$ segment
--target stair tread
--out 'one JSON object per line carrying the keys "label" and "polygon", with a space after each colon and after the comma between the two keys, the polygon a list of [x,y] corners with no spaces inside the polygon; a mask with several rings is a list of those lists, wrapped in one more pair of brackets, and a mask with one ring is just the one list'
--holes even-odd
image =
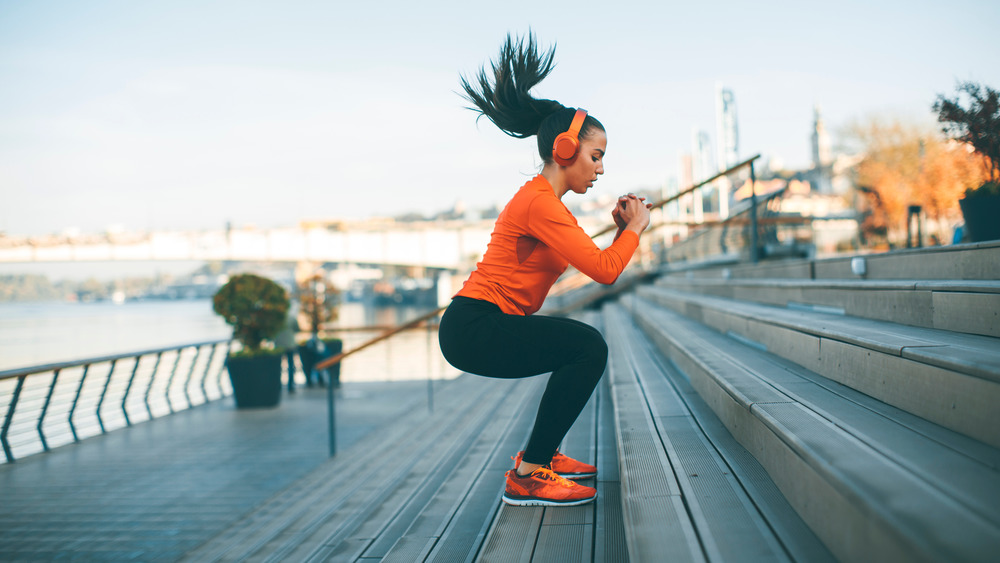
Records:
{"label": "stair tread", "polygon": [[805,279],[767,278],[716,279],[712,278],[690,278],[674,276],[665,276],[658,279],[656,283],[664,286],[693,284],[723,286],[801,288],[822,289],[873,290],[912,290],[987,293],[1000,293],[1000,280],[881,280]]}
{"label": "stair tread", "polygon": [[640,294],[658,292],[679,297],[715,309],[721,309],[754,320],[767,322],[816,336],[838,340],[896,356],[907,357],[1000,383],[1000,338],[960,333],[937,329],[909,326],[896,323],[812,311],[792,310],[781,307],[691,293],[668,288],[647,286],[640,289]]}
{"label": "stair tread", "polygon": [[[976,553],[986,539],[1000,531],[1000,474],[997,470],[1000,453],[984,445],[965,449],[951,447],[945,438],[952,434],[958,443],[972,443],[965,438],[927,422],[914,423],[915,417],[886,405],[874,412],[864,395],[840,385],[836,393],[803,376],[807,370],[736,341],[676,313],[639,299],[633,312],[655,320],[659,329],[670,327],[669,337],[713,369],[719,379],[743,379],[744,385],[722,384],[729,391],[756,386],[786,396],[787,401],[755,402],[749,408],[791,446],[844,489],[911,532],[917,542],[929,541],[942,552]],[[931,438],[911,426],[935,428]],[[923,538],[925,525],[934,528],[933,537]],[[966,546],[954,545],[953,538],[961,538]]]}

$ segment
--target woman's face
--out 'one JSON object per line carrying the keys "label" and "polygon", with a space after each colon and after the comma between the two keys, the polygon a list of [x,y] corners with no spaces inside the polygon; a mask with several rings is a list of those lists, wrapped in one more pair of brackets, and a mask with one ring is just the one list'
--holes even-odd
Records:
{"label": "woman's face", "polygon": [[580,139],[580,147],[576,158],[573,163],[566,167],[566,176],[569,189],[577,194],[585,194],[587,191],[604,171],[603,166],[603,158],[606,152],[607,138],[605,131],[593,127],[588,136]]}

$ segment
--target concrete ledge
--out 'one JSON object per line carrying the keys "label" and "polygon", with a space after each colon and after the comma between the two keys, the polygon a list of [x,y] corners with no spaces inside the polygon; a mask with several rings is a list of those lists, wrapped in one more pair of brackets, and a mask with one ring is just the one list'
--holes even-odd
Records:
{"label": "concrete ledge", "polygon": [[705,268],[696,266],[688,271],[683,263],[672,265],[664,270],[675,276],[680,275],[701,278],[731,278],[735,279],[772,278],[807,279],[861,279],[852,272],[851,261],[855,258],[864,258],[868,270],[864,279],[875,280],[910,279],[935,280],[1000,280],[1000,241],[988,242],[891,251],[883,253],[839,256],[831,258],[765,261],[755,264],[730,265]]}
{"label": "concrete ledge", "polygon": [[1000,337],[1000,281],[978,281],[900,280],[896,281],[767,279],[688,279],[680,277],[663,277],[656,281],[657,286],[708,295],[800,309],[810,309],[914,326],[996,337]]}
{"label": "concrete ledge", "polygon": [[[744,345],[648,301],[624,299],[642,330],[690,377],[691,384],[736,437],[765,468],[798,512],[840,560],[917,561],[987,561],[995,552],[1000,531],[1000,476],[995,465],[1000,453],[992,449],[978,459],[968,457],[970,450],[952,450],[945,430],[927,429],[887,406],[879,407],[882,416],[859,415],[870,412],[855,405],[866,403],[863,397],[850,399],[851,389],[832,394],[798,371],[802,369]],[[759,397],[780,396],[781,401],[754,401],[752,392]],[[743,379],[743,385],[733,385],[733,379]],[[906,430],[900,423],[921,431]]]}
{"label": "concrete ledge", "polygon": [[995,446],[1000,446],[1000,349],[996,339],[817,313],[796,311],[680,292],[660,287],[640,287],[637,294],[726,333],[730,331],[810,370],[912,413]]}
{"label": "concrete ledge", "polygon": [[[832,555],[798,517],[755,461],[738,460],[747,450],[730,440],[709,437],[704,428],[719,425],[718,419],[706,408],[696,417],[691,406],[698,396],[684,398],[666,381],[671,375],[643,336],[630,321],[628,313],[615,304],[604,307],[604,320],[609,347],[609,373],[615,393],[623,491],[629,527],[637,533],[629,534],[631,560],[652,561],[770,561],[787,560],[789,550],[809,561],[832,561]],[[734,412],[750,413],[748,408],[733,402]],[[743,386],[733,393],[742,396],[751,389]],[[761,396],[774,397],[763,390]]]}

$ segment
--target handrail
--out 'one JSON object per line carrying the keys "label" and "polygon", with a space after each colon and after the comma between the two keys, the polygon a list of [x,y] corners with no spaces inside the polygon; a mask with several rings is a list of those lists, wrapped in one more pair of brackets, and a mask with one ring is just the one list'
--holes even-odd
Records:
{"label": "handrail", "polygon": [[[225,339],[190,343],[181,345],[10,370],[0,372],[0,387],[11,392],[0,394],[0,408],[5,409],[0,440],[7,464],[20,457],[128,426],[231,395],[232,391],[222,376],[231,340]],[[171,356],[173,361],[161,361]]]}
{"label": "handrail", "polygon": [[[448,306],[442,306],[404,324],[390,330],[354,348],[322,361],[317,364],[315,369],[322,370],[338,363],[344,359],[371,346],[381,342],[398,333],[414,327],[441,314]],[[760,153],[715,175],[710,178],[692,186],[652,205],[652,209],[657,209],[725,176],[743,167],[750,165],[756,160],[760,158]],[[590,237],[596,238],[617,229],[617,225],[611,224]]]}
{"label": "handrail", "polygon": [[[693,192],[696,190],[709,184],[720,178],[730,174],[741,168],[749,165],[761,157],[760,153],[733,166],[726,170],[722,171],[706,180],[702,181],[687,188],[662,200],[652,204],[651,210],[659,209],[665,205]],[[593,235],[591,238],[595,238],[613,231],[617,229],[617,225],[612,224]]]}
{"label": "handrail", "polygon": [[174,346],[137,351],[113,355],[103,356],[36,366],[0,371],[0,380],[43,372],[47,372],[80,366],[86,364],[94,364],[132,357],[154,354],[175,350],[181,348],[198,347],[229,342],[229,339],[217,339]]}
{"label": "handrail", "polygon": [[342,361],[343,359],[381,342],[400,332],[416,327],[418,325],[435,317],[445,310],[447,306],[436,309],[423,315],[387,331],[380,335],[354,348],[322,361],[317,364],[314,369],[319,370],[325,369]]}

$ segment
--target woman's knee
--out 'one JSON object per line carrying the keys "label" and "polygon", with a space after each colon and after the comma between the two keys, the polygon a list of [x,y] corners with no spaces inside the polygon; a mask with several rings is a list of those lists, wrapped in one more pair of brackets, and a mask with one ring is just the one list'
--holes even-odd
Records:
{"label": "woman's knee", "polygon": [[598,378],[603,372],[607,362],[609,352],[607,343],[603,337],[599,332],[595,331],[588,334],[581,344],[582,354],[589,365],[593,366],[597,373]]}

